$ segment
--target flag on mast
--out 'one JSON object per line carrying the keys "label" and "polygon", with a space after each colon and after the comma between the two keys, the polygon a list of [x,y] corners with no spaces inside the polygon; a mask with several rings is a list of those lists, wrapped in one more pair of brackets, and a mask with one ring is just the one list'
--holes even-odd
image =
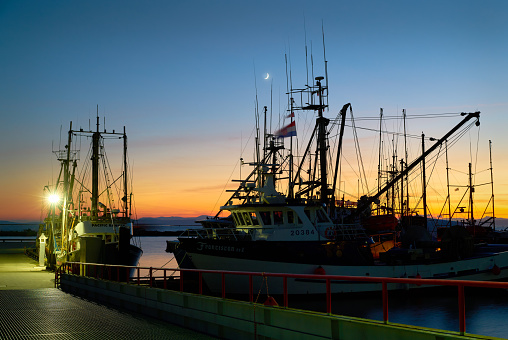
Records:
{"label": "flag on mast", "polygon": [[296,136],[296,129],[295,120],[288,125],[282,128],[275,132],[275,137],[280,138],[284,138],[294,136]]}

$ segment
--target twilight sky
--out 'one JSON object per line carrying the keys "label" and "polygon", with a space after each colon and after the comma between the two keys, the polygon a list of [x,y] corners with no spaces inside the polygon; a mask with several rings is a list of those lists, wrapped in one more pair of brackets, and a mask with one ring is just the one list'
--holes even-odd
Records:
{"label": "twilight sky", "polygon": [[[125,124],[129,140],[129,153],[133,174],[137,217],[176,216],[195,216],[214,213],[227,197],[223,192],[230,178],[239,178],[238,159],[252,160],[252,141],[256,88],[260,106],[270,106],[270,86],[273,94],[272,117],[286,114],[286,54],[290,60],[293,87],[302,87],[306,82],[305,47],[307,43],[309,66],[312,52],[314,76],[323,75],[322,24],[324,28],[330,96],[328,117],[334,118],[344,103],[351,102],[356,117],[378,117],[380,107],[386,115],[399,115],[404,108],[409,116],[414,115],[481,111],[481,126],[466,134],[464,144],[453,151],[461,171],[466,172],[471,159],[478,169],[488,168],[488,139],[492,140],[496,206],[498,217],[508,217],[507,127],[508,99],[508,2],[503,1],[108,1],[6,1],[0,2],[0,160],[0,220],[39,220],[42,216],[42,188],[57,176],[58,164],[51,150],[58,146],[61,130],[65,133],[71,120],[74,127],[88,127],[89,119],[94,119],[98,104],[100,117],[106,116],[106,128],[120,131]],[[409,121],[412,134],[440,137],[461,120],[457,117],[440,120]],[[376,133],[360,135],[369,175],[377,165]],[[357,193],[356,179],[344,184],[346,192]],[[312,116],[297,117],[297,127],[312,121]],[[273,118],[273,130],[279,126],[279,118]],[[373,129],[378,123],[365,121]],[[400,125],[386,127],[401,131]],[[353,143],[347,134],[345,143]]]}

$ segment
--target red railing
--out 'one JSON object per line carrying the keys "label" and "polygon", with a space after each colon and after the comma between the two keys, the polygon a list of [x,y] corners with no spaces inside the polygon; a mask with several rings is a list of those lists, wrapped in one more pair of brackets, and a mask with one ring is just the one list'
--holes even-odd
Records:
{"label": "red railing", "polygon": [[[179,290],[184,292],[184,281],[182,273],[191,272],[198,274],[198,288],[199,294],[203,295],[203,273],[214,273],[221,276],[221,297],[226,298],[226,275],[235,275],[248,276],[249,282],[249,302],[254,303],[253,286],[253,277],[261,277],[266,278],[271,277],[282,278],[283,292],[283,308],[288,308],[289,294],[287,284],[288,278],[297,279],[307,279],[324,280],[326,287],[326,299],[327,313],[331,315],[332,307],[332,299],[331,284],[332,280],[381,283],[382,286],[383,322],[388,323],[388,283],[402,284],[442,286],[456,286],[458,290],[459,330],[462,336],[466,330],[465,302],[464,287],[493,288],[508,289],[508,282],[495,282],[460,280],[404,278],[371,277],[305,274],[269,273],[236,271],[201,270],[195,269],[177,269],[123,266],[86,263],[66,262],[56,272],[55,282],[59,282],[59,273],[68,273],[103,279],[111,279],[128,283],[141,284],[141,271],[148,271],[146,277],[149,281],[148,285],[152,288],[155,278],[163,279],[163,288],[167,290],[167,272],[180,273]],[[157,277],[153,276],[154,271],[163,271],[163,276]],[[133,277],[129,274],[133,271],[137,274]]]}

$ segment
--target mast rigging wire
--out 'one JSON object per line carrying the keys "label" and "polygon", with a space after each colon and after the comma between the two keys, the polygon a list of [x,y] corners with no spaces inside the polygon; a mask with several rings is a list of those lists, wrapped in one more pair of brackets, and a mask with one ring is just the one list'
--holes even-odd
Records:
{"label": "mast rigging wire", "polygon": [[[351,107],[350,108],[351,118],[354,138],[355,144],[355,149],[357,156],[359,168],[359,173],[364,176],[359,176],[359,179],[363,189],[367,191],[365,192],[369,192],[367,181],[367,176],[366,178],[365,171],[363,161],[359,144],[359,140],[357,134],[355,125],[354,120],[353,111]],[[359,191],[358,195],[361,196]],[[365,182],[364,184],[364,180],[365,178]]]}

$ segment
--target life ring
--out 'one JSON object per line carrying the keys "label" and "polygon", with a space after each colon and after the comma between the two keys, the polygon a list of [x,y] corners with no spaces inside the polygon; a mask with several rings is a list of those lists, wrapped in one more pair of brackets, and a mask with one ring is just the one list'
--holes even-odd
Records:
{"label": "life ring", "polygon": [[494,265],[491,270],[492,270],[492,273],[497,276],[498,275],[502,272],[501,271],[500,267],[499,267],[496,265]]}
{"label": "life ring", "polygon": [[336,229],[332,227],[328,227],[325,231],[325,237],[329,239],[335,239],[336,235]]}
{"label": "life ring", "polygon": [[264,303],[265,306],[278,306],[278,304],[275,299],[271,296],[268,296],[265,302]]}
{"label": "life ring", "polygon": [[[417,279],[422,279],[422,277],[418,272],[415,277]],[[416,283],[416,286],[421,286],[421,283]]]}
{"label": "life ring", "polygon": [[326,275],[326,271],[325,270],[322,266],[318,266],[314,271],[314,274],[317,275]]}

